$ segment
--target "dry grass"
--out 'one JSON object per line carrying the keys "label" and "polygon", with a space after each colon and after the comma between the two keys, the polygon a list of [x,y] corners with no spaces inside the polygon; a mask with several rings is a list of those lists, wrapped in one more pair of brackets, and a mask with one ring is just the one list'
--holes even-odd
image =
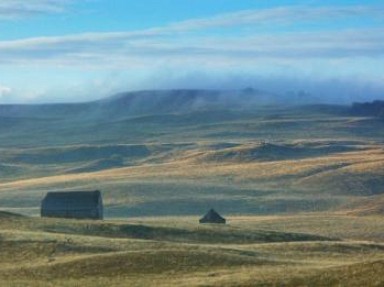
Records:
{"label": "dry grass", "polygon": [[[80,126],[76,133],[69,132],[58,134],[57,125],[47,134],[17,131],[4,137],[0,168],[0,197],[2,209],[37,215],[41,198],[49,190],[102,189],[107,217],[115,220],[99,222],[15,217],[8,213],[0,213],[0,286],[225,286],[384,286],[382,274],[384,270],[383,199],[384,153],[381,141],[382,123],[366,119],[293,110],[261,109],[251,116],[212,122],[181,117],[185,122],[179,125],[172,122],[157,122],[161,117],[154,117],[154,121],[141,124],[121,121],[106,125],[100,136]],[[210,207],[215,207],[229,220],[226,226],[198,226],[197,219]],[[21,139],[29,139],[25,144],[41,148],[6,148]],[[61,126],[63,130],[72,131],[74,127]],[[260,144],[270,138],[272,143]]]}
{"label": "dry grass", "polygon": [[[117,230],[128,223],[124,220],[105,222],[8,217],[0,218],[0,245],[2,252],[0,256],[0,279],[3,286],[74,286],[128,286],[305,286],[382,286],[383,280],[381,276],[384,264],[384,238],[380,241],[378,237],[367,238],[363,241],[356,241],[356,234],[372,235],[372,231],[383,226],[378,217],[353,217],[342,215],[312,215],[282,217],[235,217],[230,219],[230,226],[220,227],[207,225],[200,227],[193,218],[141,218],[132,220],[131,226],[142,226],[156,230],[173,227],[180,231],[200,233],[199,229],[210,233],[213,238],[225,237],[223,229],[228,229],[242,237],[249,233],[257,234],[266,229],[314,233],[322,233],[327,230],[330,235],[338,235],[343,241],[268,242],[260,243],[251,243],[234,238],[226,243],[198,241],[188,243],[184,240],[178,241],[176,237],[185,236],[172,229],[167,230],[174,235],[168,238],[162,236],[149,239],[135,239],[132,234],[103,233],[103,230]],[[348,219],[359,223],[354,226],[356,232],[351,234]],[[78,233],[84,226],[88,232]],[[53,233],[52,226],[58,227]],[[377,242],[367,241],[371,239]]]}
{"label": "dry grass", "polygon": [[[330,210],[345,210],[349,205],[351,209],[362,209],[361,214],[382,213],[380,206],[373,201],[365,207],[358,207],[353,203],[368,201],[370,196],[382,193],[384,169],[384,151],[375,145],[368,145],[358,151],[338,153],[292,160],[253,161],[237,162],[203,162],[195,160],[202,156],[178,159],[165,163],[151,164],[113,169],[89,173],[68,174],[13,181],[0,183],[0,196],[4,207],[13,208],[29,207],[31,210],[24,210],[26,214],[36,214],[39,203],[45,192],[50,190],[99,189],[103,191],[106,207],[117,207],[118,211],[111,213],[115,216],[127,216],[130,210],[137,210],[131,215],[139,215],[142,209],[147,216],[152,211],[159,211],[161,215],[171,214],[200,214],[211,206],[217,206],[229,214],[234,212],[260,214],[264,213]],[[168,208],[162,207],[162,202],[169,202]],[[19,198],[23,198],[23,205],[20,205]],[[189,208],[184,206],[189,201]]]}
{"label": "dry grass", "polygon": [[365,173],[370,172],[381,175],[383,171],[384,151],[381,149],[368,149],[364,150],[357,152],[348,152],[334,155],[305,158],[298,160],[279,160],[264,162],[253,162],[227,163],[219,161],[214,164],[196,163],[192,160],[176,160],[172,162],[163,164],[151,164],[140,166],[112,169],[99,172],[75,174],[70,174],[15,181],[0,184],[1,189],[15,188],[27,186],[31,187],[58,184],[68,181],[95,181],[132,179],[155,178],[197,179],[204,178],[213,179],[220,176],[232,175],[240,180],[242,179],[263,180],[273,180],[281,177],[294,176],[298,178],[319,174],[324,170],[333,172],[339,168],[351,173]]}

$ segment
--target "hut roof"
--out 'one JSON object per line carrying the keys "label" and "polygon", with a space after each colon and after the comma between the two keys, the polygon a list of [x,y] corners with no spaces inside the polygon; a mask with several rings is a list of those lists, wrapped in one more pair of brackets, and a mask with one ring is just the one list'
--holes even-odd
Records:
{"label": "hut roof", "polygon": [[199,220],[200,223],[225,223],[226,221],[226,219],[219,215],[214,209],[210,209],[206,215]]}
{"label": "hut roof", "polygon": [[58,210],[62,209],[69,210],[92,209],[99,204],[101,195],[100,191],[96,190],[94,191],[80,191],[58,192],[48,192],[43,201],[43,205],[45,209],[54,209]]}

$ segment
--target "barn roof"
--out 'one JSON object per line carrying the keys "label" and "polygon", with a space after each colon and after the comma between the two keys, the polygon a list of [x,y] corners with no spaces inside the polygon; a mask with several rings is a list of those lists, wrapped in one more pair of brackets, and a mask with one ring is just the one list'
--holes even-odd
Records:
{"label": "barn roof", "polygon": [[101,193],[97,190],[93,191],[79,191],[57,192],[48,192],[43,200],[42,204],[42,208],[47,209],[52,209],[59,210],[63,209],[68,210],[76,210],[91,209],[96,207],[100,201]]}
{"label": "barn roof", "polygon": [[213,209],[210,209],[205,216],[200,219],[199,221],[202,223],[210,223],[208,222],[217,223],[225,223],[226,219],[221,216]]}

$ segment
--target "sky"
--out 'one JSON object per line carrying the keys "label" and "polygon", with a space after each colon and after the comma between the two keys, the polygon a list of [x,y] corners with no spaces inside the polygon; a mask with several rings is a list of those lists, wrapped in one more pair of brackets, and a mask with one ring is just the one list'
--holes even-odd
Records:
{"label": "sky", "polygon": [[303,91],[325,102],[345,102],[378,99],[384,99],[384,4],[382,0],[350,1],[342,0],[302,1],[250,0],[21,0],[0,0],[0,104],[11,103],[74,102],[94,100],[125,91],[184,88],[225,89],[238,89],[249,87],[281,94]]}

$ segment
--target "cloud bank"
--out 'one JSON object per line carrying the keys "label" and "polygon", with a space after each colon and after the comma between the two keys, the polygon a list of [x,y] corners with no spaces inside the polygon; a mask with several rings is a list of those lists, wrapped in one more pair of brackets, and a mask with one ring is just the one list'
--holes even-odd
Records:
{"label": "cloud bank", "polygon": [[384,7],[376,6],[337,6],[321,7],[299,6],[291,6],[281,7],[259,10],[248,10],[225,14],[203,19],[195,19],[181,22],[170,26],[172,29],[182,31],[196,29],[201,29],[221,27],[252,25],[289,25],[300,22],[312,23],[316,21],[335,21],[336,18],[338,21],[348,19],[353,19],[364,17],[382,19],[384,18]]}
{"label": "cloud bank", "polygon": [[[215,83],[235,83],[234,78],[239,83],[252,84],[281,91],[304,88],[313,91],[317,89],[329,93],[324,83],[331,84],[342,94],[356,94],[365,87],[367,92],[379,94],[384,76],[384,6],[352,6],[322,7],[295,6],[282,7],[260,10],[246,10],[198,19],[193,19],[144,30],[115,32],[91,33],[51,37],[39,37],[0,42],[0,64],[13,70],[39,67],[40,73],[46,73],[48,83],[52,70],[70,69],[79,74],[91,71],[96,74],[95,82],[103,82],[103,77],[113,84],[91,85],[89,80],[84,80],[84,89],[93,93],[91,86],[99,88],[99,94],[129,89],[170,88],[181,85],[186,77],[185,85],[203,86],[207,88],[216,88]],[[0,8],[0,16],[7,14],[13,17],[43,13],[62,13],[73,1],[46,0],[20,1],[1,1]],[[109,77],[112,73],[117,79]],[[341,88],[342,84],[350,88]]]}
{"label": "cloud bank", "polygon": [[8,20],[34,16],[43,14],[62,13],[66,11],[70,4],[74,2],[73,0],[27,0],[29,1],[21,0],[2,0],[0,3],[0,19],[10,19]]}
{"label": "cloud bank", "polygon": [[12,89],[6,86],[4,86],[0,84],[0,101],[6,102],[8,97],[12,95]]}

